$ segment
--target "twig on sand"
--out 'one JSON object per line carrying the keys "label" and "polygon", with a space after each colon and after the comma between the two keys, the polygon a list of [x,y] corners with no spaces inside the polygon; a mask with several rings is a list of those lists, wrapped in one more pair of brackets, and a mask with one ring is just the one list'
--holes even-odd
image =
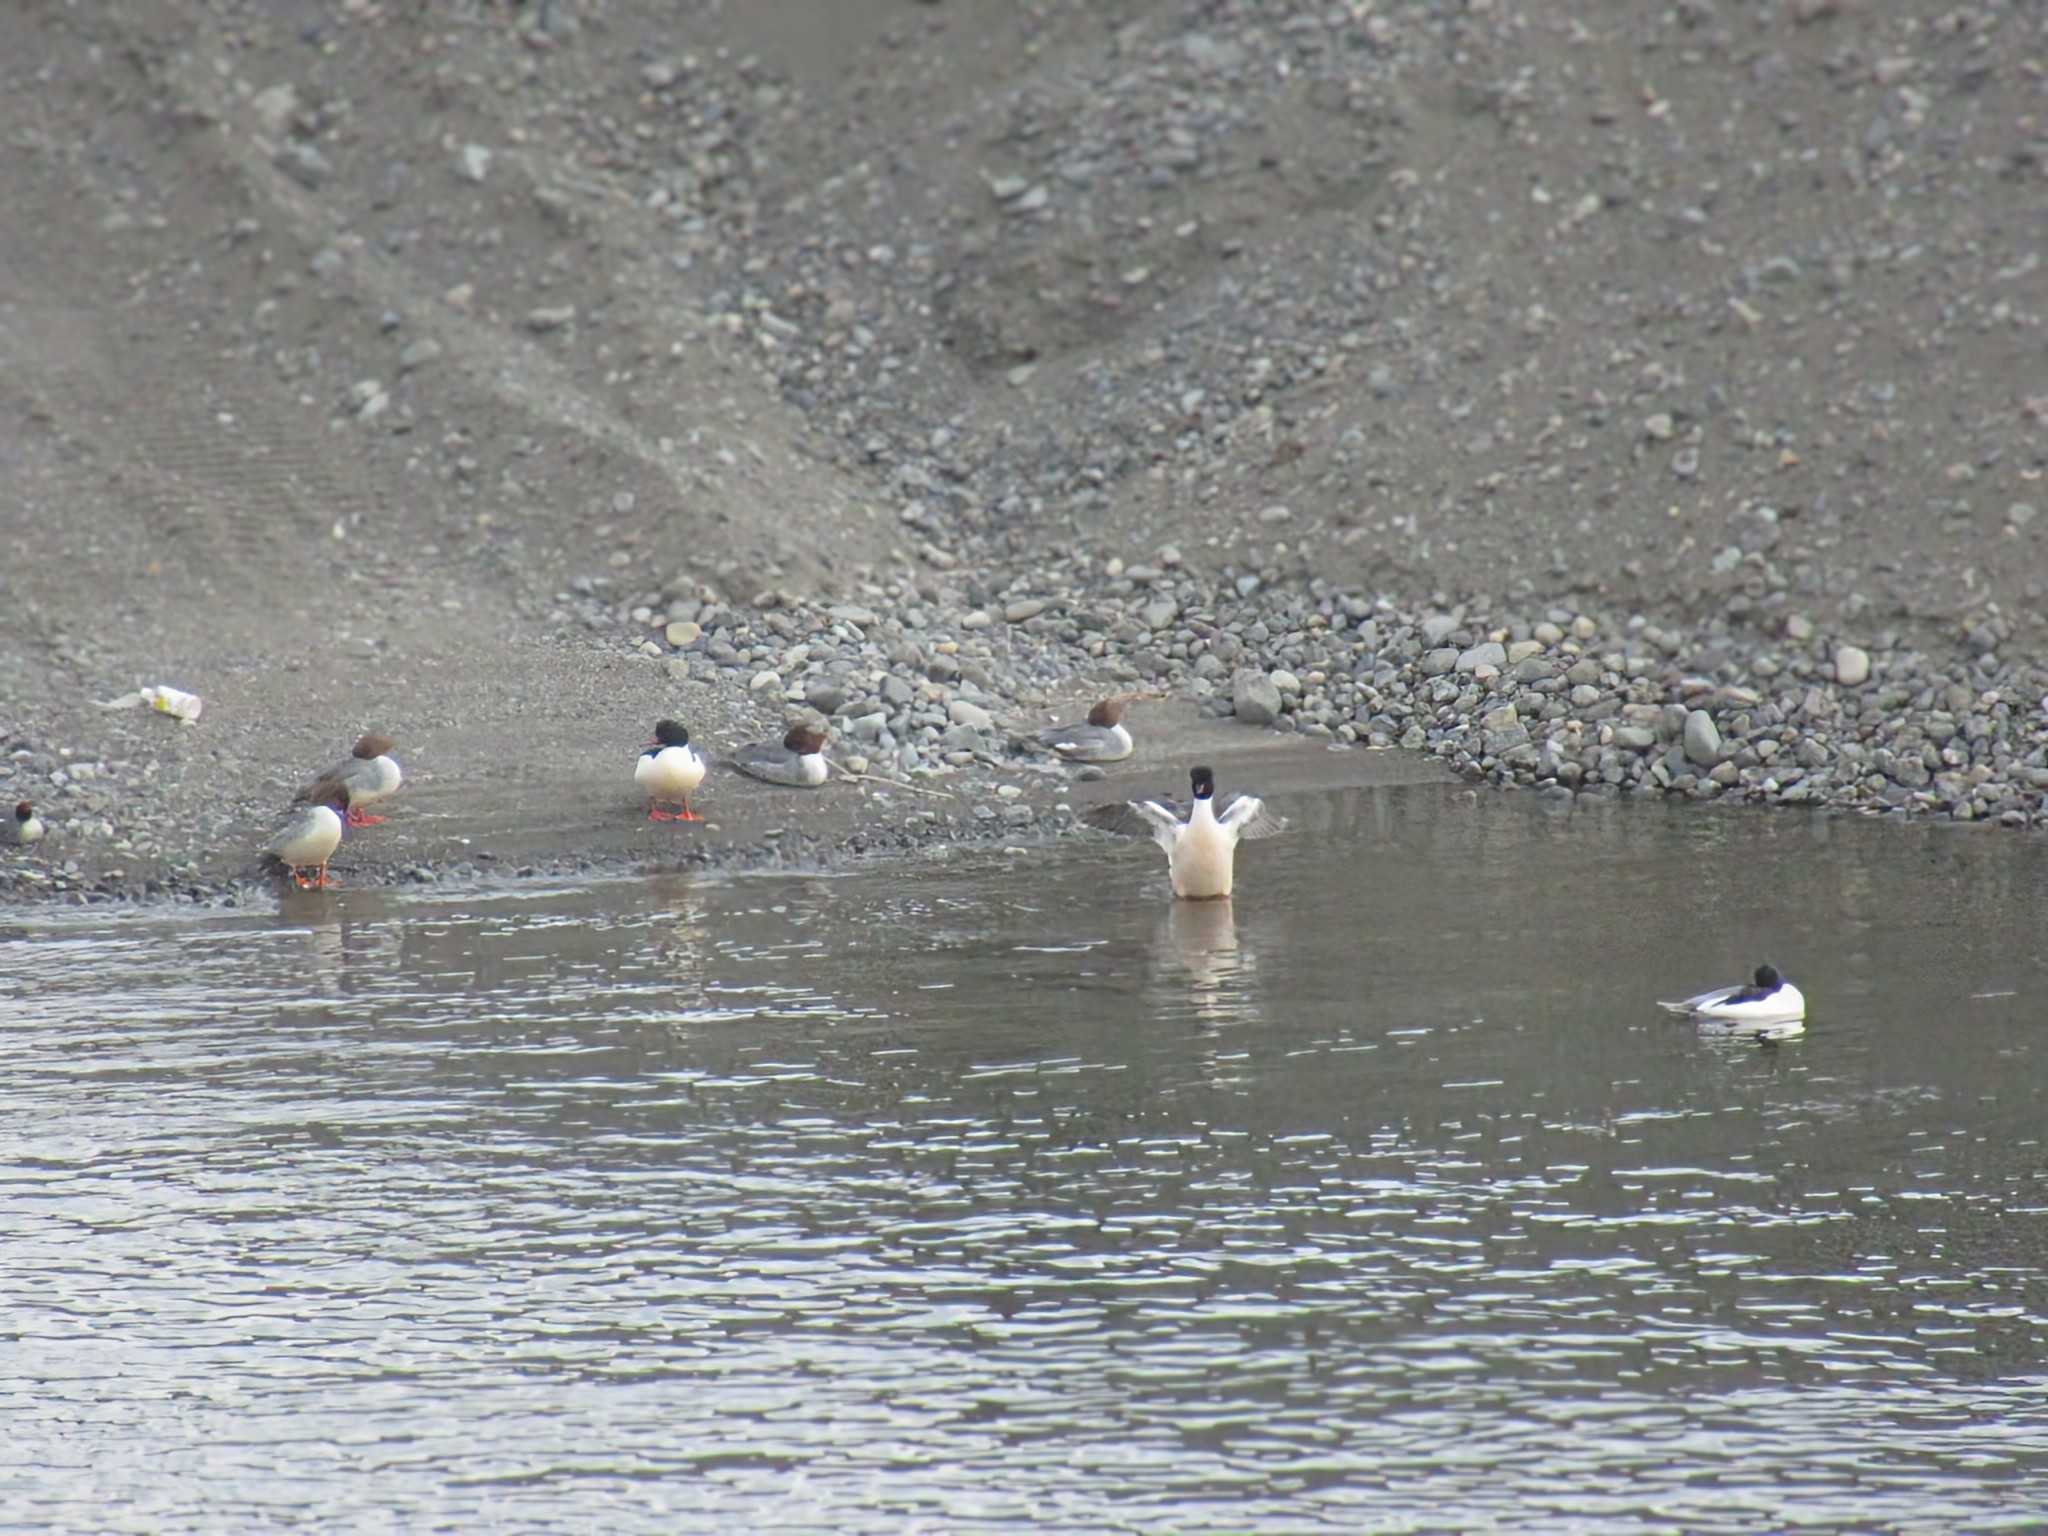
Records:
{"label": "twig on sand", "polygon": [[952,792],[879,776],[855,772],[835,762],[833,766],[840,776],[850,779],[881,784],[890,787],[943,798],[958,799]]}

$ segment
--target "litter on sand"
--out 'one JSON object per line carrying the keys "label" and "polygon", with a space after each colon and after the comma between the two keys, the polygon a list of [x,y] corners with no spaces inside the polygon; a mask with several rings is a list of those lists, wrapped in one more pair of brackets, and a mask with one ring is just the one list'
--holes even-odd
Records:
{"label": "litter on sand", "polygon": [[122,709],[145,705],[187,724],[197,722],[203,708],[203,701],[198,695],[165,685],[152,685],[109,701],[95,701],[96,707],[104,709]]}

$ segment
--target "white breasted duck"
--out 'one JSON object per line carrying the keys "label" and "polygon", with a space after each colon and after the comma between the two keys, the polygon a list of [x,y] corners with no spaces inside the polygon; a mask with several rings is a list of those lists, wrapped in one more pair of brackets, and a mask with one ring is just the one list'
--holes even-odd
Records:
{"label": "white breasted duck", "polygon": [[815,787],[825,782],[829,769],[823,754],[826,737],[824,732],[810,725],[798,725],[791,728],[780,742],[759,742],[742,747],[733,754],[732,763],[741,772],[767,782],[802,787]]}
{"label": "white breasted duck", "polygon": [[1153,836],[1167,854],[1174,895],[1187,899],[1216,899],[1229,897],[1233,888],[1235,847],[1240,839],[1266,837],[1285,830],[1285,819],[1268,812],[1259,798],[1244,794],[1237,795],[1219,816],[1214,805],[1215,781],[1212,769],[1198,765],[1191,770],[1192,803],[1184,813],[1178,804],[1155,801],[1131,801],[1130,805],[1148,824]]}
{"label": "white breasted duck", "polygon": [[329,767],[294,796],[294,804],[319,804],[330,800],[335,790],[344,790],[347,824],[358,827],[383,823],[384,818],[365,814],[362,807],[394,794],[403,780],[398,762],[390,754],[395,744],[389,736],[367,732],[356,741],[351,756]]}
{"label": "white breasted duck", "polygon": [[[640,755],[635,771],[635,781],[649,797],[648,820],[697,821],[703,819],[690,808],[689,798],[705,778],[706,762],[689,743],[688,731],[679,721],[664,719],[656,723],[654,739]],[[663,805],[681,804],[680,812],[663,810]]]}
{"label": "white breasted duck", "polygon": [[46,831],[45,825],[34,812],[30,801],[19,801],[14,810],[14,824],[12,830],[12,841],[22,845],[32,844],[42,839]]}
{"label": "white breasted duck", "polygon": [[[333,885],[326,866],[343,838],[344,815],[349,809],[348,792],[336,786],[318,801],[293,813],[264,850],[277,861],[300,889],[324,889]],[[313,870],[316,877],[309,882],[304,871]]]}
{"label": "white breasted duck", "polygon": [[1053,727],[1040,732],[1037,738],[1042,744],[1067,760],[1086,763],[1099,763],[1119,761],[1129,757],[1134,749],[1132,737],[1122,721],[1126,706],[1135,695],[1119,695],[1104,699],[1093,706],[1084,723]]}
{"label": "white breasted duck", "polygon": [[1702,1022],[1742,1032],[1796,1033],[1803,1029],[1806,1002],[1800,990],[1769,964],[1757,966],[1750,984],[1724,987],[1681,1000],[1659,1002],[1663,1009]]}

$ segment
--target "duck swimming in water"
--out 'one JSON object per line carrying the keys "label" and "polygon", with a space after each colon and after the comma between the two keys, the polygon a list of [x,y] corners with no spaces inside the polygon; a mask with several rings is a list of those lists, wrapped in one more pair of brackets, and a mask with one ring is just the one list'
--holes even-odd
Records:
{"label": "duck swimming in water", "polygon": [[1805,1002],[1802,992],[1769,964],[1758,965],[1749,984],[1719,988],[1677,1001],[1662,1001],[1659,1006],[1670,1012],[1709,1023],[1743,1031],[1766,1031],[1776,1034],[1795,1033],[1804,1028]]}
{"label": "duck swimming in water", "polygon": [[[690,809],[689,797],[700,785],[707,769],[704,760],[689,743],[688,730],[678,721],[667,718],[656,723],[655,738],[640,755],[635,771],[635,781],[649,797],[648,820],[696,821],[703,819]],[[662,811],[661,806],[680,803],[680,812]]]}
{"label": "duck swimming in water", "polygon": [[1174,895],[1186,899],[1218,899],[1232,894],[1235,848],[1240,839],[1268,837],[1286,829],[1286,819],[1269,813],[1257,796],[1237,794],[1219,816],[1215,808],[1215,777],[1209,766],[1195,766],[1191,771],[1192,802],[1184,812],[1178,804],[1148,800],[1129,802],[1167,854]]}

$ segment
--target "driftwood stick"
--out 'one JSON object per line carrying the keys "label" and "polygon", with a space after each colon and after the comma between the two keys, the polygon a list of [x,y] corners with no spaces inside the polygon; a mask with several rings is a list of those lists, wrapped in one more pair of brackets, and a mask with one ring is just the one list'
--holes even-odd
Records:
{"label": "driftwood stick", "polygon": [[869,774],[857,773],[835,762],[832,766],[839,775],[849,779],[880,784],[893,788],[944,798],[955,799],[959,798],[951,792],[912,783]]}

